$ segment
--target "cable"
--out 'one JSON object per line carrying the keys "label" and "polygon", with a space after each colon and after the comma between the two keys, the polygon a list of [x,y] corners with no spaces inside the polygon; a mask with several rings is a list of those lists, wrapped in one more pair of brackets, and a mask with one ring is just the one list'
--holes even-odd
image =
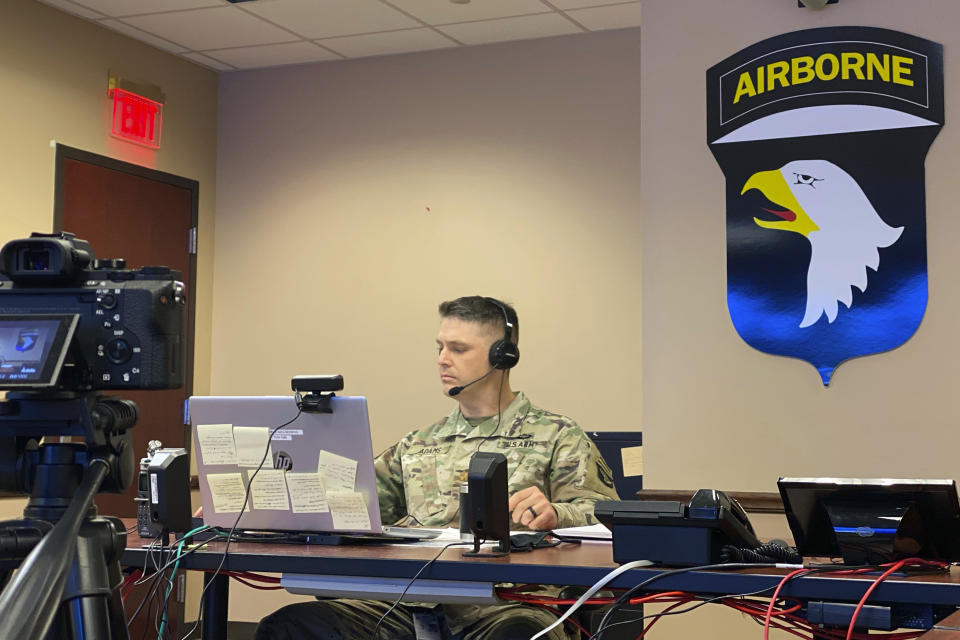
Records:
{"label": "cable", "polygon": [[604,576],[592,586],[555,622],[530,638],[530,640],[534,640],[545,635],[558,625],[561,624],[592,596],[609,582],[624,572],[638,567],[651,566],[653,563],[647,560],[637,560],[625,564],[613,570]]}
{"label": "cable", "polygon": [[158,640],[162,640],[166,626],[168,609],[169,597],[174,585],[174,580],[179,567],[180,560],[182,556],[183,546],[187,538],[210,527],[206,525],[202,525],[186,533],[179,539],[175,561],[172,571],[168,580],[168,585],[163,602],[163,612],[160,627],[158,631]]}
{"label": "cable", "polygon": [[297,414],[290,420],[274,428],[269,434],[263,456],[258,466],[248,480],[243,503],[236,519],[227,536],[223,553],[220,563],[201,591],[197,620],[191,628],[180,640],[186,640],[194,632],[201,622],[203,614],[203,597],[206,591],[214,582],[224,565],[234,533],[243,515],[250,497],[253,480],[262,468],[270,451],[270,444],[275,433],[280,429],[296,421],[302,413],[302,409],[298,408]]}
{"label": "cable", "polygon": [[689,603],[698,598],[689,593],[676,591],[664,592],[642,598],[631,599],[629,604],[639,604],[649,602],[668,602],[677,594],[688,596],[681,599],[666,610],[655,614],[650,614],[627,620],[607,624],[604,630],[614,626],[637,623],[649,618],[655,619],[647,627],[647,629],[661,617],[686,613],[702,606],[716,602],[724,604],[726,600],[759,595],[770,590],[775,587],[767,587],[756,591],[736,594],[725,594],[702,600],[694,606],[677,611],[671,611],[677,607]]}
{"label": "cable", "polygon": [[764,640],[769,640],[769,630],[771,618],[773,614],[773,610],[779,593],[784,585],[795,576],[809,574],[812,570],[804,568],[801,569],[797,569],[785,575],[783,579],[778,584],[771,598],[767,608],[764,623]]}
{"label": "cable", "polygon": [[416,574],[409,581],[397,599],[383,615],[379,619],[373,631],[372,636],[373,640],[377,639],[380,626],[386,618],[399,604],[416,579],[448,549],[453,546],[461,546],[472,545],[472,542],[454,542],[446,545],[432,558],[420,568]]}
{"label": "cable", "polygon": [[[627,602],[635,594],[642,590],[651,583],[668,576],[695,571],[717,569],[722,570],[766,567],[771,568],[782,568],[787,567],[798,568],[794,565],[786,565],[774,563],[759,564],[753,563],[725,563],[688,567],[664,571],[655,575],[633,587],[620,596],[614,604],[610,606],[601,620],[596,634],[592,637],[596,640],[600,640],[607,624],[615,612]],[[622,568],[628,566],[624,564]]]}
{"label": "cable", "polygon": [[857,617],[864,604],[874,589],[890,575],[906,565],[911,560],[902,560],[894,564],[875,580],[866,591],[858,603],[852,615],[846,635],[846,640],[851,640]]}

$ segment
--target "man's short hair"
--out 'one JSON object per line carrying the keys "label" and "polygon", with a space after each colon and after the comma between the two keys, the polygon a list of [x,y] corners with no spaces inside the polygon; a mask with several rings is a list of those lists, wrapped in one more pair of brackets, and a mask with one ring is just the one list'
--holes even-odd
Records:
{"label": "man's short hair", "polygon": [[[466,321],[474,322],[489,326],[499,334],[498,339],[504,334],[504,310],[488,297],[480,296],[466,296],[449,301],[442,302],[439,306],[439,313],[442,318],[454,317]],[[506,315],[513,327],[511,338],[514,344],[518,344],[519,332],[519,323],[516,311],[510,304],[498,300],[506,311]]]}

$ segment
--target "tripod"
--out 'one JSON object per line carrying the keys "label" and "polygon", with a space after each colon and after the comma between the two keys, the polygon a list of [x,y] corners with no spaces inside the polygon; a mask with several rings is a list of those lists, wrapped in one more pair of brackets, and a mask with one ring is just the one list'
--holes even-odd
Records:
{"label": "tripod", "polygon": [[[98,516],[92,499],[100,490],[123,491],[132,481],[134,470],[129,431],[137,420],[136,404],[92,394],[10,394],[0,408],[0,446],[0,489],[30,493],[24,520],[0,523],[0,561],[8,563],[25,557],[15,577],[0,594],[0,638],[117,640],[129,638],[118,588],[122,581],[119,560],[126,543],[125,528],[118,518]],[[37,443],[37,435],[78,435],[85,435],[88,443]]]}

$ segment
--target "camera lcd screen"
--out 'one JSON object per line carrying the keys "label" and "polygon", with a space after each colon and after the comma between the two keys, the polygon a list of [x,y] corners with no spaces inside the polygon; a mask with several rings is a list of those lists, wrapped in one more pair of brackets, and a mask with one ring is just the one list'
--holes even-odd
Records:
{"label": "camera lcd screen", "polygon": [[80,316],[72,315],[0,315],[0,389],[10,389],[44,387],[52,386],[56,384],[70,341],[73,335]]}

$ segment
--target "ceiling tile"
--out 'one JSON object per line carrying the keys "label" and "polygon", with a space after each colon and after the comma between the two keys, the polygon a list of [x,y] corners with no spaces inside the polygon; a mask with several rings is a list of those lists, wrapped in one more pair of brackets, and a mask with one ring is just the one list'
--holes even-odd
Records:
{"label": "ceiling tile", "polygon": [[188,53],[181,56],[188,59],[189,59],[202,65],[217,70],[233,70],[234,68],[226,64],[200,53]]}
{"label": "ceiling tile", "polygon": [[600,6],[606,5],[639,4],[639,2],[632,2],[629,0],[549,0],[552,5],[562,10]]}
{"label": "ceiling tile", "polygon": [[421,25],[400,12],[374,0],[274,0],[273,2],[251,3],[243,5],[244,9],[291,30],[305,37],[313,39],[417,27]]}
{"label": "ceiling tile", "polygon": [[222,6],[224,4],[219,0],[162,0],[162,2],[139,0],[76,0],[81,4],[89,8],[112,17],[181,10],[208,7]]}
{"label": "ceiling tile", "polygon": [[308,42],[296,42],[292,43],[225,49],[205,52],[209,56],[238,68],[252,68],[314,62],[341,58],[315,44]]}
{"label": "ceiling tile", "polygon": [[88,9],[69,0],[38,0],[42,3],[72,14],[85,18],[92,19],[103,17],[100,13]]}
{"label": "ceiling tile", "polygon": [[567,12],[570,17],[591,30],[613,29],[640,26],[641,7],[640,3],[627,4],[571,10]]}
{"label": "ceiling tile", "polygon": [[115,19],[100,20],[96,23],[135,39],[146,43],[170,52],[179,53],[187,50],[188,48],[183,46],[149,34],[127,24]]}
{"label": "ceiling tile", "polygon": [[255,17],[229,6],[217,8],[183,11],[126,18],[124,22],[161,37],[181,44],[193,50],[217,49],[250,45],[271,44],[297,39],[292,34]]}
{"label": "ceiling tile", "polygon": [[468,45],[561,35],[582,32],[577,26],[556,13],[526,16],[448,25],[437,28],[441,31]]}
{"label": "ceiling tile", "polygon": [[382,0],[387,3],[405,11],[431,25],[497,18],[548,12],[551,8],[537,0],[475,0],[466,4],[459,4],[446,0]]}
{"label": "ceiling tile", "polygon": [[320,41],[320,43],[348,57],[358,57],[394,54],[443,48],[457,46],[456,43],[431,29],[425,28],[327,39]]}

